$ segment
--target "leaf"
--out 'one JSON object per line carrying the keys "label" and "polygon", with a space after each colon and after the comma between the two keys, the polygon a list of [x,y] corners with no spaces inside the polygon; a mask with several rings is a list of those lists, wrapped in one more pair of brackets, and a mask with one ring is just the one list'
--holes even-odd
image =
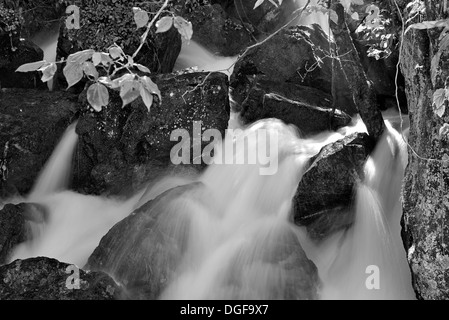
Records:
{"label": "leaf", "polygon": [[444,116],[445,110],[445,104],[447,92],[446,93],[447,89],[439,89],[434,92],[433,99],[433,110],[438,116],[442,118]]}
{"label": "leaf", "polygon": [[74,62],[67,62],[67,63],[63,70],[63,73],[68,83],[68,89],[77,83],[83,78],[84,74],[82,65],[78,63]]}
{"label": "leaf", "polygon": [[141,72],[150,73],[152,72],[149,70],[150,69],[140,64],[134,63],[134,67],[137,67]]}
{"label": "leaf", "polygon": [[190,40],[193,34],[193,30],[191,22],[190,22],[186,20],[181,17],[178,16],[174,18],[174,25],[177,29],[178,31],[181,35],[183,37],[187,40]]}
{"label": "leaf", "polygon": [[110,84],[110,88],[115,89],[121,87],[122,83],[126,81],[133,81],[135,80],[135,76],[134,74],[126,73],[126,74],[118,78],[111,81]]}
{"label": "leaf", "polygon": [[264,1],[265,0],[257,0],[253,9],[253,10],[260,6]]}
{"label": "leaf", "polygon": [[31,63],[24,64],[19,67],[15,72],[29,72],[36,71],[40,68],[47,63],[44,59],[43,61],[39,61]]}
{"label": "leaf", "polygon": [[103,106],[105,107],[108,105],[109,101],[109,93],[107,88],[103,85],[99,83],[94,83],[88,88],[87,95],[87,99],[89,103],[95,110],[99,112],[101,111]]}
{"label": "leaf", "polygon": [[137,25],[137,27],[138,29],[146,26],[149,22],[149,16],[147,12],[137,7],[133,7],[134,16],[134,20]]}
{"label": "leaf", "polygon": [[173,17],[168,17],[168,16],[160,19],[156,24],[156,29],[157,27],[156,33],[160,33],[168,31],[173,25],[174,21]]}
{"label": "leaf", "polygon": [[333,10],[332,9],[329,11],[330,19],[336,24],[338,24],[338,17],[337,13]]}
{"label": "leaf", "polygon": [[448,20],[444,19],[446,20],[427,21],[424,21],[420,23],[416,23],[411,25],[405,30],[404,34],[405,34],[411,29],[417,29],[421,30],[434,28],[439,27],[448,27],[449,25]]}
{"label": "leaf", "polygon": [[123,103],[122,107],[124,107],[135,100],[136,99],[140,96],[140,85],[139,81],[133,80],[126,80],[121,83],[120,88],[120,95],[122,99]]}
{"label": "leaf", "polygon": [[140,95],[142,98],[142,99],[148,110],[148,112],[150,112],[152,104],[153,104],[153,94],[147,90],[144,86],[141,86],[140,89]]}
{"label": "leaf", "polygon": [[38,71],[40,71],[44,74],[43,75],[41,79],[42,82],[46,82],[52,79],[54,76],[57,70],[57,66],[56,63],[48,63],[40,68]]}
{"label": "leaf", "polygon": [[440,62],[441,56],[445,50],[449,49],[449,34],[445,33],[447,34],[440,40],[439,45],[439,49],[437,53],[434,56],[431,61],[431,77],[432,83],[434,86],[436,82],[436,78],[438,74],[438,69]]}
{"label": "leaf", "polygon": [[95,52],[92,57],[92,59],[94,66],[98,66],[101,62],[102,61],[102,57],[100,52]]}
{"label": "leaf", "polygon": [[158,96],[160,102],[162,100],[161,93],[158,87],[149,77],[145,76],[142,77],[141,76],[139,80],[144,88],[150,92],[150,93],[155,94]]}
{"label": "leaf", "polygon": [[113,60],[114,59],[118,59],[123,60],[125,53],[124,55],[123,49],[117,46],[114,46],[109,49],[109,53]]}
{"label": "leaf", "polygon": [[95,53],[94,50],[88,49],[89,50],[80,51],[73,54],[69,55],[67,59],[67,63],[74,63],[81,64],[92,58],[93,54]]}
{"label": "leaf", "polygon": [[83,71],[87,76],[91,76],[92,77],[96,80],[98,79],[99,75],[99,74],[94,65],[92,62],[85,62],[83,65]]}
{"label": "leaf", "polygon": [[449,138],[449,124],[445,123],[440,129],[439,131],[439,135],[440,139],[444,137],[447,138]]}
{"label": "leaf", "polygon": [[351,16],[352,19],[355,20],[359,20],[360,18],[358,13],[356,12],[354,12]]}

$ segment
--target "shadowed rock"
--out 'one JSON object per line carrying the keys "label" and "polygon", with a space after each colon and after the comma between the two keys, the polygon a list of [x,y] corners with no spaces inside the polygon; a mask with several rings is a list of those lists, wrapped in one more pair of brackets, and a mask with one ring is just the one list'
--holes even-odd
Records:
{"label": "shadowed rock", "polygon": [[[122,288],[117,285],[109,276],[101,272],[86,272],[68,264],[49,258],[40,257],[24,260],[17,260],[10,264],[0,267],[0,297],[4,300],[114,300],[126,297]],[[77,284],[75,278],[79,270],[79,288],[76,287]]]}
{"label": "shadowed rock", "polygon": [[295,222],[300,225],[309,226],[310,232],[319,237],[325,236],[337,226],[343,226],[352,224],[352,217],[353,213],[351,208],[356,184],[364,179],[364,165],[367,158],[374,146],[372,141],[365,133],[355,133],[325,147],[311,160],[311,164],[300,181],[293,202]]}

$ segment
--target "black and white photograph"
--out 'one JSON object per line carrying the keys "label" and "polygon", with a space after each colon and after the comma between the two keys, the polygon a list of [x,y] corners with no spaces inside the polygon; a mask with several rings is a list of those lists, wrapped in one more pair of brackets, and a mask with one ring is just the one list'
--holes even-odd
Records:
{"label": "black and white photograph", "polygon": [[285,318],[285,313],[306,309],[305,300],[449,300],[449,0],[0,0],[0,300],[149,301],[158,314],[172,319]]}

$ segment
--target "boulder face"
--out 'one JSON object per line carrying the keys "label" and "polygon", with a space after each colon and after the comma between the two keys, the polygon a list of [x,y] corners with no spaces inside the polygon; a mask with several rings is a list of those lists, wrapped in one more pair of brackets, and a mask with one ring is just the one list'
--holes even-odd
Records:
{"label": "boulder face", "polygon": [[15,72],[17,68],[24,64],[43,60],[44,55],[42,50],[29,40],[21,40],[14,38],[12,39],[8,36],[0,37],[0,88],[46,88],[44,84],[41,81],[38,72],[33,72],[23,73]]}
{"label": "boulder face", "polygon": [[22,214],[22,208],[11,204],[7,204],[0,212],[0,265],[4,264],[7,260],[10,254],[12,249],[18,244],[27,240],[25,229],[25,220]]}
{"label": "boulder face", "polygon": [[[100,270],[108,273],[125,286],[132,299],[154,299],[162,297],[171,299],[171,294],[180,294],[169,285],[182,276],[183,266],[190,263],[199,268],[191,259],[190,253],[197,240],[192,232],[195,228],[193,222],[206,217],[201,215],[202,209],[214,210],[213,205],[205,197],[207,190],[203,184],[196,183],[169,190],[153,200],[148,202],[112,228],[102,240],[89,259],[85,269]],[[228,255],[224,264],[215,266],[220,279],[213,280],[214,288],[208,297],[212,299],[310,299],[317,299],[320,283],[316,266],[308,259],[291,227],[288,223],[264,224],[245,241],[237,250],[225,251]]]}
{"label": "boulder face", "polygon": [[0,211],[0,265],[6,263],[10,257],[13,248],[24,241],[31,240],[31,232],[29,229],[29,224],[26,222],[38,223],[36,224],[43,223],[46,219],[46,213],[45,208],[37,204],[27,203],[22,203],[17,205],[11,204],[6,204]]}
{"label": "boulder face", "polygon": [[311,165],[304,174],[299,184],[293,200],[294,216],[295,224],[308,226],[309,232],[314,238],[322,238],[334,230],[352,224],[352,214],[351,205],[356,185],[364,179],[364,163],[375,146],[365,133],[355,133],[323,148],[318,155],[311,159]]}
{"label": "boulder face", "polygon": [[[74,184],[75,188],[84,192],[97,194],[102,192],[117,193],[127,190],[134,190],[156,177],[161,172],[169,168],[176,170],[181,169],[174,166],[170,158],[171,149],[181,140],[178,136],[171,139],[172,132],[177,129],[183,130],[190,138],[190,163],[200,171],[205,163],[194,161],[193,145],[198,143],[194,136],[194,124],[201,125],[201,133],[208,129],[217,129],[223,136],[229,120],[228,77],[221,73],[190,73],[181,75],[161,75],[153,79],[162,93],[162,103],[156,98],[149,112],[140,98],[122,109],[122,102],[118,92],[110,91],[110,104],[99,113],[87,112],[87,102],[83,103],[85,109],[78,122],[77,131],[80,141],[75,161]],[[202,148],[210,142],[201,141]]]}
{"label": "boulder face", "polygon": [[[409,150],[409,162],[405,175],[405,182],[403,188],[403,238],[412,275],[413,285],[418,298],[429,300],[449,300],[449,201],[448,197],[449,183],[449,136],[445,133],[440,133],[440,129],[449,122],[449,115],[447,105],[444,113],[440,116],[436,114],[433,99],[433,95],[437,89],[445,89],[445,80],[449,75],[447,67],[449,56],[445,50],[441,56],[440,62],[436,66],[436,78],[431,78],[428,61],[433,61],[441,43],[439,39],[441,30],[435,29],[431,31],[410,30],[404,38],[404,46],[401,59],[403,72],[406,80],[406,91],[410,114],[410,129],[409,144],[414,151]],[[428,21],[442,19],[436,12],[441,12],[430,2],[422,21]],[[436,159],[440,161],[430,160],[426,161],[418,158],[414,152],[424,158],[429,159]],[[415,66],[425,66],[421,70]]]}
{"label": "boulder face", "polygon": [[23,195],[29,192],[42,168],[51,155],[60,138],[75,116],[78,109],[77,96],[66,92],[52,92],[41,90],[9,89],[2,89],[0,94],[0,197],[4,198],[13,195],[19,194]]}
{"label": "boulder face", "polygon": [[[310,87],[320,90],[325,93],[324,97],[332,96],[332,85],[333,73],[338,80],[334,82],[335,100],[330,104],[352,116],[356,111],[352,98],[351,91],[346,82],[341,70],[336,66],[332,67],[331,60],[325,55],[329,48],[328,38],[319,26],[315,24],[310,27],[298,26],[285,29],[260,45],[252,49],[236,64],[231,79],[231,95],[236,105],[236,111],[244,110],[246,101],[252,89],[262,81],[266,84],[270,82],[278,83],[278,87],[284,84],[289,85],[297,85]],[[271,93],[271,87],[265,87],[266,94]],[[285,96],[293,101],[295,97]]]}
{"label": "boulder face", "polygon": [[[23,260],[17,260],[8,265],[0,267],[0,297],[4,300],[114,300],[126,298],[122,288],[117,285],[112,278],[105,274],[100,272],[88,272],[79,269],[75,266],[60,262],[56,260],[42,257]],[[79,284],[76,279],[77,273],[79,273]]]}
{"label": "boulder face", "polygon": [[[195,184],[176,188],[165,192],[154,200],[148,202],[112,228],[103,238],[89,259],[85,269],[103,271],[111,275],[126,287],[132,299],[157,299],[174,274],[180,262],[187,243],[190,217],[184,214],[185,208],[170,201],[185,195],[192,196],[191,190],[202,186]],[[177,221],[177,228],[172,228],[173,221]]]}
{"label": "boulder face", "polygon": [[351,121],[351,117],[339,110],[332,110],[328,100],[321,100],[325,94],[318,90],[309,87],[297,86],[292,85],[296,89],[294,94],[298,100],[291,100],[282,95],[275,93],[265,94],[264,89],[257,86],[251,90],[244,104],[244,108],[240,114],[240,118],[244,124],[250,124],[262,119],[271,118],[276,118],[281,120],[287,124],[294,124],[299,130],[301,137],[305,137],[329,130],[335,130],[348,125]]}

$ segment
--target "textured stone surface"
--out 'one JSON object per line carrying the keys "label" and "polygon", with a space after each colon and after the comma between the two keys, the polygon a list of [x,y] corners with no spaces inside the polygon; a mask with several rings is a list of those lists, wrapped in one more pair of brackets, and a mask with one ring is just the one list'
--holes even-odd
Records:
{"label": "textured stone surface", "polygon": [[[75,288],[71,290],[70,285],[76,285],[76,282],[69,279],[70,276],[74,277],[76,267],[53,259],[41,257],[24,260],[17,260],[8,265],[0,267],[0,300],[113,300],[125,298],[123,290],[106,274],[99,272],[88,272],[78,269],[79,273],[79,289]],[[74,269],[67,269],[70,267]]]}
{"label": "textured stone surface", "polygon": [[[418,297],[431,300],[449,298],[449,224],[449,168],[447,160],[449,159],[449,139],[447,135],[440,138],[439,131],[444,123],[449,123],[449,115],[447,108],[442,118],[435,114],[432,107],[433,95],[436,89],[444,88],[445,79],[449,76],[447,65],[449,56],[445,50],[442,55],[440,63],[437,67],[437,75],[436,79],[431,79],[430,68],[430,63],[439,48],[438,39],[441,29],[435,29],[428,31],[419,31],[411,30],[404,39],[404,48],[402,58],[402,69],[406,79],[407,97],[409,103],[410,121],[410,146],[422,157],[434,159],[445,160],[445,162],[420,160],[409,150],[409,165],[406,171],[405,182],[403,193],[403,236],[413,277],[413,284]],[[441,17],[436,15],[437,9],[429,2],[428,14],[422,20],[437,20]]]}
{"label": "textured stone surface", "polygon": [[[332,87],[333,71],[331,59],[325,57],[329,47],[328,38],[319,26],[315,24],[310,27],[299,26],[285,29],[261,45],[250,50],[236,65],[231,78],[231,92],[232,98],[235,102],[237,111],[244,109],[247,98],[252,89],[262,82],[266,84],[270,82],[277,83],[277,87],[284,84],[289,85],[293,84],[311,87],[325,92],[324,97],[332,96]],[[335,82],[335,99],[334,103],[336,108],[346,112],[351,115],[357,112],[352,99],[352,94],[341,71],[335,67],[335,77],[340,80]],[[271,93],[270,88],[265,89],[266,93]],[[294,100],[290,95],[285,97]]]}
{"label": "textured stone surface", "polygon": [[25,194],[29,192],[37,176],[52,153],[60,138],[75,116],[78,109],[77,96],[63,91],[57,92],[52,92],[41,90],[9,89],[2,89],[0,95],[0,198],[16,194]]}
{"label": "textured stone surface", "polygon": [[19,73],[15,72],[17,68],[24,64],[43,60],[44,55],[42,50],[30,41],[26,40],[19,41],[18,39],[13,39],[13,45],[16,50],[11,50],[11,40],[9,36],[0,37],[0,88],[45,88],[45,85],[40,80],[40,75],[36,72]]}
{"label": "textured stone surface", "polygon": [[[156,299],[171,279],[180,262],[187,245],[189,218],[183,211],[180,206],[172,205],[170,202],[193,189],[192,184],[167,191],[152,201],[145,204],[115,226],[104,236],[99,245],[91,255],[85,268],[89,270],[100,270],[112,275],[115,279],[124,285],[133,299]],[[170,227],[177,224],[178,228]],[[188,196],[192,197],[191,192]]]}
{"label": "textured stone surface", "polygon": [[[219,73],[191,73],[182,75],[160,75],[154,79],[162,93],[162,104],[155,99],[150,113],[140,98],[130,105],[122,109],[122,102],[117,92],[111,92],[110,104],[99,113],[84,112],[78,123],[77,132],[80,136],[80,150],[77,155],[74,175],[76,188],[88,193],[98,193],[105,192],[118,193],[124,190],[138,188],[172,165],[170,158],[171,149],[179,142],[170,140],[171,132],[176,129],[186,129],[193,139],[193,123],[201,120],[203,133],[205,129],[217,129],[224,135],[229,119],[228,81],[226,75]],[[194,164],[200,171],[205,165],[201,164]],[[209,143],[202,141],[203,146]]]}
{"label": "textured stone surface", "polygon": [[373,147],[373,143],[365,133],[355,133],[325,147],[311,160],[311,164],[303,176],[300,182],[293,200],[295,222],[300,225],[309,226],[310,232],[317,236],[323,236],[333,230],[335,226],[344,226],[352,223],[352,216],[351,205],[356,184],[364,179],[364,164]]}

